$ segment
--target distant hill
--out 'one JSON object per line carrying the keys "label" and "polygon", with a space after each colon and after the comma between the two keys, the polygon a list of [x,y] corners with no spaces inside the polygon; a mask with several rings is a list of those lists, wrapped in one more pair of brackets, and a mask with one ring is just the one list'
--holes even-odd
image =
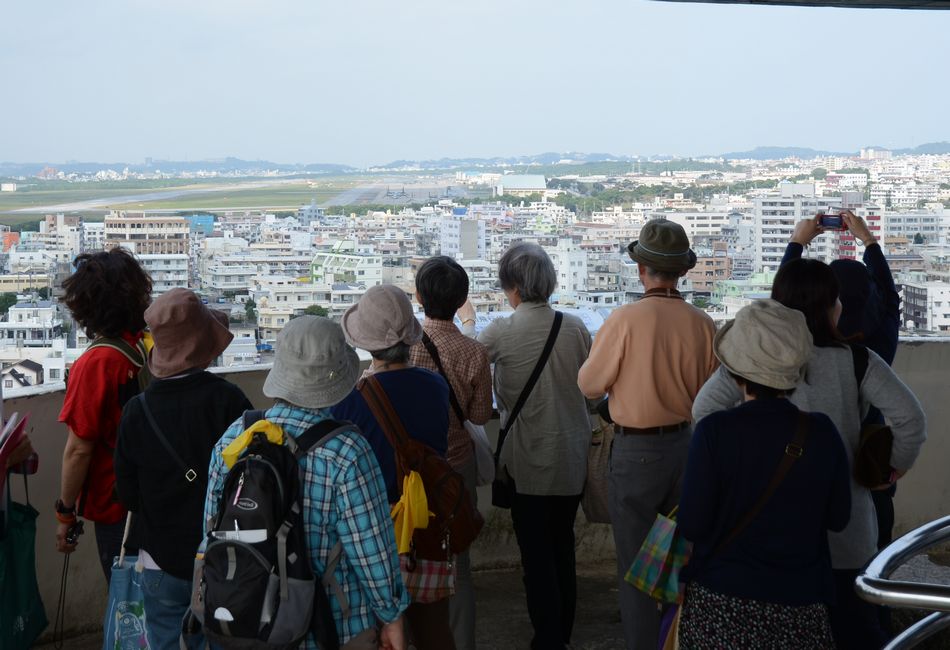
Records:
{"label": "distant hill", "polygon": [[34,176],[46,167],[52,167],[65,173],[74,173],[87,174],[109,169],[120,171],[127,168],[132,172],[145,173],[158,170],[168,173],[193,172],[205,171],[223,173],[235,173],[253,175],[275,170],[283,172],[312,173],[346,173],[356,171],[353,167],[336,164],[312,163],[303,164],[297,163],[290,164],[259,160],[250,161],[229,157],[222,159],[195,161],[182,161],[152,160],[150,164],[118,162],[108,163],[71,161],[64,163],[18,163],[0,162],[0,176]]}
{"label": "distant hill", "polygon": [[[823,156],[856,156],[859,152],[837,152],[798,147],[760,146],[748,151],[738,152],[732,152],[721,154],[722,158],[731,159],[775,160],[792,157],[807,159]],[[950,154],[950,142],[942,141],[923,144],[912,148],[890,149],[895,155],[933,155]],[[888,150],[888,147],[876,146],[869,146],[865,148]]]}
{"label": "distant hill", "polygon": [[637,159],[633,157],[616,155],[607,153],[593,153],[571,152],[562,153],[552,152],[539,153],[541,154],[508,157],[472,158],[446,158],[426,160],[397,160],[383,165],[373,166],[377,169],[405,169],[409,168],[428,169],[445,169],[537,165],[553,165],[563,161],[570,161],[574,163],[613,162],[629,162]]}
{"label": "distant hill", "polygon": [[910,149],[903,149],[893,150],[894,154],[915,155],[933,155],[950,154],[950,142],[944,141],[939,142],[927,143]]}
{"label": "distant hill", "polygon": [[786,158],[795,157],[805,159],[809,159],[821,156],[849,156],[856,155],[856,152],[834,152],[797,147],[763,146],[759,146],[749,151],[724,153],[719,156],[725,159],[732,159],[775,160]]}

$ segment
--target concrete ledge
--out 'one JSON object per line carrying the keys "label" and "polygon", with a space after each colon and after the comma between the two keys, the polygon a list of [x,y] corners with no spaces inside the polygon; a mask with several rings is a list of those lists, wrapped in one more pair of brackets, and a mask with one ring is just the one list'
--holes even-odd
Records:
{"label": "concrete ledge", "polygon": [[[950,405],[946,388],[950,374],[950,346],[948,341],[921,338],[901,341],[894,368],[922,401],[928,417],[929,438],[913,470],[900,482],[896,502],[896,532],[901,533],[948,513],[950,506],[950,474],[946,470],[946,460],[950,455]],[[37,570],[42,597],[50,620],[55,616],[63,559],[54,549],[55,520],[52,514],[52,505],[58,496],[62,454],[66,436],[65,427],[56,421],[64,399],[61,387],[34,387],[21,396],[8,396],[4,405],[5,413],[31,413],[30,435],[41,457],[39,474],[29,480],[31,500],[41,513],[37,523]],[[69,634],[97,628],[100,624],[106,597],[105,583],[96,556],[93,529],[90,525],[71,561],[65,627]],[[485,532],[472,548],[473,566],[478,569],[518,567],[519,553],[511,527],[510,514],[490,506],[490,487],[478,490],[480,508],[486,516]],[[588,524],[579,513],[576,529],[579,564],[589,561],[614,561],[611,527],[604,525]],[[258,409],[271,403],[261,393],[268,366],[219,370],[225,377],[239,386]],[[13,476],[11,483],[14,499],[24,499],[22,479]],[[488,428],[490,440],[497,436],[498,422],[494,420]],[[612,606],[605,594],[604,607]]]}

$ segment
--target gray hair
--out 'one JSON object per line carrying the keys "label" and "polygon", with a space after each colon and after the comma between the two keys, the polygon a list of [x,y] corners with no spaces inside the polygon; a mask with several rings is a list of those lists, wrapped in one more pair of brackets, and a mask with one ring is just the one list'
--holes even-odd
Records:
{"label": "gray hair", "polygon": [[410,354],[411,346],[403,342],[399,342],[391,347],[376,351],[370,351],[371,356],[377,360],[386,363],[404,363],[408,362]]}
{"label": "gray hair", "polygon": [[551,259],[542,247],[533,243],[519,243],[510,247],[500,259],[498,273],[501,286],[504,290],[518,289],[522,302],[547,302],[557,285],[557,275]]}

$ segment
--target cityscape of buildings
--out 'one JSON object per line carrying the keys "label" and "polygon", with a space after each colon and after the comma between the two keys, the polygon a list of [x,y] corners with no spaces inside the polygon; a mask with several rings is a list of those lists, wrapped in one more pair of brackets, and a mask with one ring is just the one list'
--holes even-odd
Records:
{"label": "cityscape of buildings", "polygon": [[[767,294],[797,221],[846,208],[864,218],[882,245],[902,295],[902,326],[906,335],[937,335],[950,329],[950,155],[895,155],[881,149],[865,149],[857,156],[730,161],[714,170],[642,172],[633,164],[623,173],[596,175],[509,174],[477,170],[449,172],[453,184],[478,189],[489,199],[465,202],[448,197],[383,211],[353,207],[348,214],[331,214],[313,200],[290,215],[263,210],[109,212],[101,223],[70,213],[45,215],[36,231],[1,228],[0,289],[6,310],[0,328],[3,391],[62,381],[88,341],[56,298],[77,254],[121,246],[133,252],[152,276],[155,296],[174,287],[191,287],[212,306],[229,312],[236,339],[218,362],[222,367],[266,362],[281,329],[293,318],[307,312],[338,318],[371,286],[383,283],[398,285],[414,298],[414,270],[429,256],[441,254],[455,258],[468,272],[479,327],[510,309],[497,283],[497,262],[511,244],[526,240],[544,246],[557,268],[558,286],[552,302],[581,316],[594,334],[613,308],[638,299],[644,290],[626,248],[650,219],[668,219],[684,226],[699,260],[682,282],[684,296],[722,322],[743,306]],[[604,193],[612,189],[677,188],[640,201],[605,202],[594,209],[572,208],[564,198],[585,195],[593,187]],[[863,245],[846,232],[825,232],[804,253],[817,259],[861,258]],[[3,190],[18,191],[12,181]]]}

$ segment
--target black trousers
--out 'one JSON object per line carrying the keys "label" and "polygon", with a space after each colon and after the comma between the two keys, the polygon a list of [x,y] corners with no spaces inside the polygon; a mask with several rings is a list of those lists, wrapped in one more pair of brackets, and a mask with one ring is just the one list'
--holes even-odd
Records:
{"label": "black trousers", "polygon": [[511,509],[512,520],[521,555],[528,611],[534,633],[531,645],[532,650],[563,650],[570,641],[574,622],[577,592],[576,581],[574,523],[581,496],[537,496],[520,494],[515,492]]}
{"label": "black trousers", "polygon": [[859,598],[854,587],[855,579],[861,571],[855,570],[833,570],[835,586],[835,604],[829,610],[831,626],[837,650],[878,650],[886,644],[887,636],[880,626],[879,607]]}

